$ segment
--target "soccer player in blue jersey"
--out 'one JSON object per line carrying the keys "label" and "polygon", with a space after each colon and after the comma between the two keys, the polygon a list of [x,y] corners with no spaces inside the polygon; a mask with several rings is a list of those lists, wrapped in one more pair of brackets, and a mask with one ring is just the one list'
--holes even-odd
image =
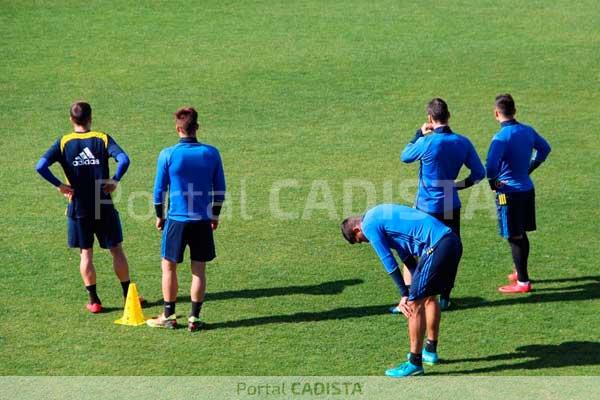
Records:
{"label": "soccer player in blue jersey", "polygon": [[[392,377],[404,377],[424,374],[423,363],[434,364],[438,362],[437,348],[440,320],[440,310],[436,296],[453,286],[457,268],[462,254],[462,245],[459,237],[440,221],[424,212],[406,206],[390,204],[384,204],[373,207],[363,216],[356,216],[345,219],[341,225],[342,234],[349,243],[370,243],[390,277],[398,288],[401,298],[399,306],[402,312],[408,319],[408,329],[410,340],[410,351],[407,362],[386,371],[386,375]],[[396,252],[399,258],[408,268],[412,275],[412,285],[407,289],[397,260],[391,250]],[[423,349],[425,330],[427,334],[427,341]],[[417,263],[414,257],[420,257]]]}
{"label": "soccer player in blue jersey", "polygon": [[[121,283],[123,296],[126,297],[130,281],[128,263],[121,245],[123,238],[119,215],[112,202],[111,195],[127,170],[130,163],[128,156],[117,144],[112,137],[105,133],[91,130],[92,118],[92,108],[87,102],[77,102],[71,105],[70,118],[74,131],[59,138],[42,157],[37,164],[36,169],[41,176],[58,189],[69,201],[66,214],[68,225],[68,247],[80,249],[80,272],[89,297],[87,308],[91,313],[99,313],[102,309],[102,303],[97,293],[95,268],[93,262],[93,243],[95,234],[101,248],[108,249],[112,255],[114,271]],[[66,182],[62,182],[53,175],[49,167],[56,162],[60,164],[66,177]],[[115,175],[109,180],[109,156],[117,160],[117,169]]]}
{"label": "soccer player in blue jersey", "polygon": [[516,109],[514,100],[510,94],[501,94],[496,97],[495,104],[495,117],[501,127],[492,140],[487,156],[486,167],[490,188],[496,192],[496,201],[500,234],[510,245],[515,271],[508,276],[510,284],[500,287],[499,291],[506,293],[526,293],[532,290],[528,272],[528,258],[530,250],[530,245],[527,232],[536,230],[535,205],[535,194],[534,187],[530,174],[545,161],[552,148],[547,141],[530,126],[520,123],[515,120]]}
{"label": "soccer player in blue jersey", "polygon": [[[450,114],[446,102],[439,98],[434,98],[427,104],[427,122],[416,132],[415,136],[406,146],[401,155],[401,160],[406,163],[420,161],[419,181],[415,207],[439,220],[452,229],[455,234],[460,237],[460,217],[461,203],[457,191],[467,188],[477,183],[485,177],[485,171],[482,163],[474,147],[468,138],[453,131],[448,125]],[[450,292],[452,288],[450,287],[440,295],[440,304],[442,309],[447,309],[450,305]],[[470,171],[470,175],[460,182],[456,182],[459,172],[464,164]]]}
{"label": "soccer player in blue jersey", "polygon": [[[163,231],[161,251],[162,261],[162,287],[164,302],[164,312],[156,318],[146,321],[150,327],[173,328],[177,327],[175,310],[178,286],[176,266],[182,262],[185,248],[189,245],[191,262],[192,280],[190,293],[191,297],[191,312],[188,319],[188,330],[197,331],[201,328],[200,314],[203,303],[206,286],[205,267],[216,255],[213,234],[218,225],[218,219],[225,196],[226,187],[222,162],[219,152],[215,147],[199,142],[196,135],[198,128],[198,114],[193,107],[179,109],[175,114],[175,126],[180,139],[179,143],[163,150],[158,157],[157,172],[154,187],[154,200],[156,211],[156,227]],[[168,215],[165,221],[164,213],[165,195],[168,191],[169,198]]]}

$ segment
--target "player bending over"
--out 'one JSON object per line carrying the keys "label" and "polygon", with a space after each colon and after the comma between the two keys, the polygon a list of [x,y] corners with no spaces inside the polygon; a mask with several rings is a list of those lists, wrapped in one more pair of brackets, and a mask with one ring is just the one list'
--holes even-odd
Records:
{"label": "player bending over", "polygon": [[495,117],[502,127],[493,138],[488,152],[486,164],[487,176],[491,189],[495,191],[500,235],[509,242],[516,271],[507,276],[511,284],[498,288],[501,293],[525,293],[530,292],[532,288],[528,273],[528,259],[530,248],[527,232],[536,230],[535,206],[535,193],[533,183],[529,175],[544,162],[551,150],[549,143],[531,127],[520,123],[515,120],[516,110],[514,100],[510,94],[500,94],[495,101]]}
{"label": "player bending over", "polygon": [[[461,203],[457,191],[467,188],[481,181],[485,176],[485,171],[482,163],[474,147],[468,138],[453,131],[448,125],[450,114],[446,102],[439,98],[434,98],[427,104],[427,121],[416,133],[414,138],[406,146],[401,155],[401,160],[406,163],[420,161],[419,183],[415,207],[416,208],[433,216],[452,229],[455,234],[460,237],[460,219]],[[440,306],[443,311],[450,307],[450,290],[440,294]],[[463,165],[470,169],[470,175],[460,182],[455,182]]]}
{"label": "player bending over", "polygon": [[[207,263],[216,257],[213,235],[213,230],[217,229],[218,219],[225,196],[225,180],[221,158],[218,150],[214,147],[198,142],[196,135],[199,126],[197,121],[198,117],[195,108],[181,108],[175,114],[175,126],[180,139],[178,144],[162,150],[158,158],[157,172],[154,187],[154,201],[156,209],[156,227],[163,231],[161,251],[162,261],[162,289],[164,301],[164,313],[146,322],[150,327],[173,328],[177,326],[175,310],[178,287],[176,266],[182,262],[185,248],[189,245],[190,251],[192,279],[190,294],[192,307],[188,322],[188,329],[193,332],[201,328],[200,313],[204,298],[206,286],[205,268]],[[164,216],[164,201],[167,190],[169,194],[168,216],[165,222]]]}
{"label": "player bending over", "polygon": [[[95,268],[93,262],[93,243],[95,234],[102,249],[109,249],[112,256],[114,272],[121,283],[123,295],[126,298],[130,281],[128,263],[121,245],[123,238],[119,215],[112,202],[111,194],[117,187],[118,183],[126,172],[130,162],[128,156],[108,134],[91,130],[92,118],[92,110],[90,104],[83,102],[76,102],[70,108],[70,120],[73,126],[73,132],[60,137],[42,157],[35,168],[39,174],[58,189],[69,201],[67,209],[68,241],[69,248],[80,248],[80,272],[89,297],[87,308],[91,313],[99,313],[102,309],[102,303],[97,293]],[[61,182],[52,173],[48,167],[56,162],[60,164],[66,177],[66,183]],[[109,181],[109,157],[115,158],[118,164],[115,175]]]}
{"label": "player bending over", "polygon": [[[345,219],[341,226],[343,236],[350,244],[369,242],[380,259],[386,271],[396,284],[401,296],[399,307],[408,320],[408,329],[410,341],[410,351],[407,361],[385,372],[387,376],[398,378],[424,374],[422,363],[433,365],[438,362],[437,346],[440,322],[440,308],[435,296],[446,291],[453,286],[457,268],[462,254],[462,245],[458,236],[449,228],[432,216],[410,207],[391,204],[382,204],[371,209],[362,217],[356,216]],[[400,259],[408,268],[412,275],[412,284],[408,290],[397,262],[392,252],[392,248],[396,251]],[[424,333],[427,332],[427,341],[423,350]],[[419,257],[418,263],[414,260]]]}

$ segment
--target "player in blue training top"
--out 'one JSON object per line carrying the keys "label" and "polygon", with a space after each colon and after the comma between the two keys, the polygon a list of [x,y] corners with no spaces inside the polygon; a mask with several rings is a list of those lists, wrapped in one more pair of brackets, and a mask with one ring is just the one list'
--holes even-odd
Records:
{"label": "player in blue training top", "polygon": [[[433,216],[452,229],[455,234],[460,237],[460,216],[461,204],[457,191],[467,188],[477,183],[485,177],[485,171],[482,163],[474,147],[468,138],[452,131],[448,124],[450,114],[446,102],[439,98],[434,98],[427,105],[427,122],[416,132],[415,136],[404,149],[401,155],[401,160],[407,164],[420,160],[419,183],[415,207],[420,210]],[[447,309],[450,305],[450,287],[447,292],[443,292],[440,296],[440,304],[442,309]],[[464,164],[471,172],[463,181],[456,182],[459,172]]]}
{"label": "player in blue training top", "polygon": [[[102,311],[101,301],[96,290],[96,273],[93,262],[93,250],[94,234],[97,238],[101,248],[109,249],[113,259],[114,271],[121,283],[123,295],[126,298],[130,281],[128,263],[121,245],[123,238],[119,215],[112,202],[111,195],[127,170],[130,163],[128,156],[108,134],[91,130],[92,118],[92,108],[87,102],[76,102],[70,108],[70,120],[75,131],[59,138],[41,158],[36,167],[37,172],[59,190],[69,201],[67,209],[68,233],[68,246],[74,248],[80,248],[80,272],[89,296],[89,302],[86,307],[91,313],[98,313]],[[66,177],[66,183],[61,182],[50,171],[49,166],[56,162],[60,164]],[[118,164],[115,175],[109,180],[109,157],[115,158]]]}
{"label": "player in blue training top", "polygon": [[[189,245],[191,262],[192,280],[190,293],[192,306],[188,322],[188,330],[195,331],[201,328],[200,313],[203,303],[206,286],[205,269],[206,263],[216,257],[213,235],[213,230],[217,229],[218,219],[225,196],[225,181],[222,163],[219,152],[215,147],[198,142],[196,135],[198,128],[198,114],[193,107],[179,109],[175,114],[176,129],[180,139],[179,143],[163,150],[158,157],[157,172],[154,187],[154,201],[156,209],[156,227],[163,231],[161,252],[162,260],[162,286],[164,302],[164,313],[158,317],[147,321],[148,325],[152,327],[173,328],[177,326],[175,310],[178,286],[176,268],[178,263],[182,263],[185,247]],[[164,213],[165,195],[168,191],[169,197],[168,215],[165,222]]]}
{"label": "player in blue training top", "polygon": [[508,276],[511,284],[498,288],[502,293],[526,293],[531,291],[531,286],[528,274],[528,259],[530,247],[527,232],[536,230],[534,185],[530,177],[531,172],[544,162],[551,150],[549,143],[531,127],[517,122],[514,117],[516,113],[515,102],[510,94],[500,94],[495,101],[495,118],[501,124],[501,129],[493,138],[488,152],[486,164],[487,174],[491,189],[495,191],[500,235],[507,240],[510,246],[514,263],[515,271]]}
{"label": "player in blue training top", "polygon": [[[422,363],[433,365],[438,362],[437,348],[440,320],[440,310],[436,296],[453,286],[457,268],[462,254],[462,245],[459,237],[449,228],[432,216],[410,207],[391,204],[382,204],[371,209],[363,216],[349,217],[342,222],[341,229],[344,237],[350,244],[367,242],[371,244],[386,271],[398,288],[401,298],[399,308],[408,319],[408,326],[410,341],[410,351],[407,362],[386,371],[386,376],[403,377],[424,374]],[[401,261],[407,266],[412,275],[412,284],[409,289],[405,284],[397,261],[391,250],[394,249]],[[426,330],[427,341],[423,350],[423,341]],[[414,257],[419,257],[418,264]]]}

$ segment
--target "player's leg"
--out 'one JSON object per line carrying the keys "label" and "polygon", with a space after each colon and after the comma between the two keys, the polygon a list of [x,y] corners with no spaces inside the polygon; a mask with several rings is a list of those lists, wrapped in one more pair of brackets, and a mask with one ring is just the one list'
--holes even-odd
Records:
{"label": "player's leg", "polygon": [[[442,214],[441,220],[439,217],[438,219],[443,222],[446,226],[450,228],[454,234],[456,234],[459,239],[460,237],[460,208],[455,208],[449,216],[447,213]],[[444,289],[440,295],[440,306],[441,310],[446,310],[450,308],[451,304],[450,297],[453,286]],[[456,277],[455,275],[451,280],[454,282]]]}
{"label": "player's leg", "polygon": [[123,296],[125,299],[127,296],[130,280],[128,261],[122,247],[123,236],[122,229],[118,212],[114,209],[108,209],[103,211],[100,219],[95,221],[95,231],[100,247],[109,250],[111,254],[113,262],[113,269],[121,285]]}
{"label": "player's leg", "polygon": [[397,367],[386,370],[385,375],[390,377],[399,378],[421,375],[424,373],[423,367],[422,352],[423,342],[426,326],[426,322],[424,304],[427,298],[411,300],[408,303],[412,309],[412,313],[408,320],[408,331],[410,342],[410,352],[408,356],[408,361],[401,364]]}
{"label": "player's leg", "polygon": [[192,282],[190,291],[191,301],[191,311],[188,320],[188,330],[193,331],[198,331],[201,327],[200,313],[203,305],[206,286],[206,263],[214,259],[216,255],[213,233],[213,231],[209,221],[198,221],[189,225],[186,233],[186,237],[190,250],[192,277]]}
{"label": "player's leg", "polygon": [[200,329],[200,313],[203,305],[206,288],[206,263],[202,261],[192,261],[191,263],[192,279],[190,292],[191,302],[191,310],[188,321],[188,330],[193,331]]}
{"label": "player's leg", "polygon": [[499,290],[504,293],[526,293],[531,291],[531,285],[529,281],[528,264],[528,260],[530,248],[529,240],[526,231],[535,229],[535,216],[533,196],[533,192],[513,193],[507,199],[507,218],[506,216],[507,227],[506,231],[508,235],[507,240],[510,248],[517,277],[517,281],[509,285],[500,287]]}
{"label": "player's leg", "polygon": [[101,301],[97,293],[96,278],[96,271],[93,262],[93,244],[94,240],[93,225],[93,221],[85,218],[75,218],[67,217],[68,231],[68,244],[70,248],[80,248],[80,273],[86,290],[88,294],[89,300],[85,307],[92,313],[98,313],[102,311]]}
{"label": "player's leg", "polygon": [[102,303],[97,293],[96,280],[96,271],[93,262],[93,248],[87,248],[83,249],[80,249],[80,273],[89,297],[89,301],[86,307],[91,313],[98,313],[102,311],[101,305]]}
{"label": "player's leg", "polygon": [[440,304],[438,302],[435,296],[432,296],[427,298],[424,305],[426,318],[426,333],[427,339],[425,342],[422,354],[424,363],[432,365],[438,363],[437,348],[441,316]]}
{"label": "player's leg", "polygon": [[113,269],[116,275],[120,282],[122,289],[123,297],[127,299],[128,290],[130,283],[130,279],[128,261],[124,252],[121,244],[117,244],[119,245],[109,248],[113,261]]}
{"label": "player's leg", "polygon": [[167,220],[163,229],[161,252],[162,259],[161,263],[162,275],[162,289],[164,305],[164,309],[162,314],[156,318],[147,320],[147,325],[151,327],[168,328],[172,329],[177,327],[176,314],[176,303],[178,287],[177,270],[177,264],[183,262],[183,256],[186,244],[184,238],[185,222]]}

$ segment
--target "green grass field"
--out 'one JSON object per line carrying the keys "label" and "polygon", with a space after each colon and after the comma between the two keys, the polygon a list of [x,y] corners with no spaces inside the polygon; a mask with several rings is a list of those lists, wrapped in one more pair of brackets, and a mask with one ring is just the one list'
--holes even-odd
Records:
{"label": "green grass field", "polygon": [[[375,200],[412,204],[417,165],[401,165],[398,154],[424,119],[424,104],[436,95],[447,99],[452,113],[451,127],[470,137],[483,159],[497,126],[491,111],[495,94],[508,91],[516,97],[520,120],[534,125],[551,143],[554,151],[536,175],[539,232],[532,234],[531,272],[536,291],[527,297],[505,297],[495,291],[512,266],[508,246],[497,236],[491,195],[485,183],[461,194],[474,211],[463,220],[464,255],[454,295],[459,307],[443,316],[440,354],[447,362],[426,370],[431,374],[600,375],[600,272],[598,268],[599,131],[600,5],[594,1],[314,1],[206,1],[202,2],[56,1],[3,1],[0,10],[0,137],[1,151],[0,288],[0,375],[379,375],[403,358],[408,347],[405,319],[387,314],[387,307],[398,300],[395,290],[370,248],[346,245],[338,231],[343,212],[343,181],[350,178],[372,182],[378,194]],[[118,326],[112,322],[121,316],[120,290],[107,253],[96,251],[99,293],[108,312],[92,316],[83,309],[86,297],[78,271],[78,252],[67,249],[63,198],[35,173],[34,164],[55,139],[69,131],[68,108],[73,100],[86,99],[94,106],[94,128],[111,133],[133,159],[121,186],[120,209],[133,279],[150,303],[146,317],[161,312],[159,236],[144,193],[152,190],[156,157],[161,149],[176,142],[171,112],[188,103],[200,109],[203,140],[219,147],[223,156],[230,196],[217,236],[218,258],[208,269],[209,293],[202,313],[209,329],[198,334]],[[295,180],[298,186],[282,190],[281,209],[302,215],[314,181],[322,181],[316,194],[326,205],[328,188],[336,210],[314,210],[291,220],[276,219],[269,208],[271,187],[285,178]],[[189,268],[182,264],[178,314],[188,314]],[[356,192],[354,212],[364,211],[367,197]]]}

